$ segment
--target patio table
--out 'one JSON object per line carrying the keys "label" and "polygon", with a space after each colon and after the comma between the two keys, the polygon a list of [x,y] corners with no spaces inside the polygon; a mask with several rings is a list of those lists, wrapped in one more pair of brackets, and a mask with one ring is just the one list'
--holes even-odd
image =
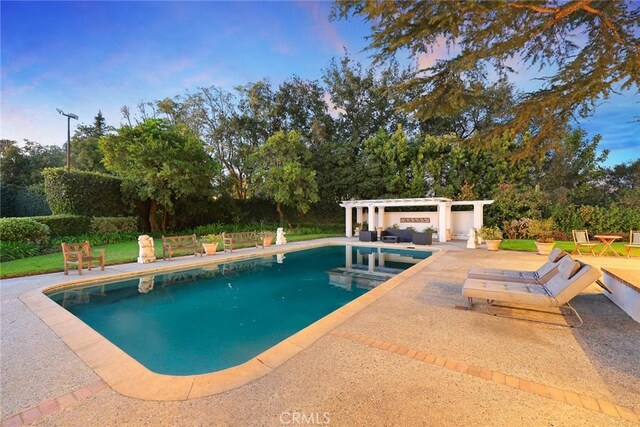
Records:
{"label": "patio table", "polygon": [[595,235],[594,237],[601,241],[604,245],[602,249],[598,254],[598,256],[602,256],[607,250],[612,251],[614,255],[620,257],[620,256],[611,246],[612,243],[616,240],[621,239],[621,237],[620,236],[610,235]]}

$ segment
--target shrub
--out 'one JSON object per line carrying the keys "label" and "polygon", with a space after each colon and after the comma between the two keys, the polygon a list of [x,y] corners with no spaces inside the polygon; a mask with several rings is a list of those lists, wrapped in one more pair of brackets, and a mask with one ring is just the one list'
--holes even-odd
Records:
{"label": "shrub", "polygon": [[521,218],[521,219],[509,221],[504,221],[503,225],[504,233],[511,239],[524,239],[528,237],[528,227],[532,220],[529,218]]}
{"label": "shrub", "polygon": [[50,231],[48,226],[40,223],[31,218],[0,218],[0,241],[7,242],[29,242],[42,247],[47,245]]}
{"label": "shrub", "polygon": [[30,218],[49,227],[51,237],[71,236],[89,233],[91,220],[87,216],[62,214],[63,215],[57,215],[34,217]]}
{"label": "shrub", "polygon": [[118,233],[91,233],[73,236],[67,236],[56,238],[51,240],[51,247],[56,250],[60,250],[62,242],[69,243],[79,243],[87,241],[93,246],[98,246],[108,244],[112,244],[133,241],[137,241],[138,236],[138,232],[120,232]]}
{"label": "shrub", "polygon": [[41,215],[48,215],[52,213],[46,200],[42,186],[20,187],[8,184],[2,184],[0,191],[0,217],[25,217]]}
{"label": "shrub", "polygon": [[555,241],[553,237],[555,228],[555,224],[552,218],[543,220],[532,220],[529,224],[527,232],[530,238],[534,238],[536,242],[543,243],[551,243]]}
{"label": "shrub", "polygon": [[88,216],[116,216],[125,214],[127,210],[123,202],[121,188],[121,180],[113,176],[93,172],[75,171],[68,171],[63,168],[49,168],[43,170],[46,197],[53,214],[76,214]]}
{"label": "shrub", "polygon": [[103,234],[108,233],[131,232],[136,232],[138,228],[137,225],[138,217],[95,217],[91,219],[90,231],[94,233],[101,233]]}
{"label": "shrub", "polygon": [[13,260],[35,256],[39,254],[39,247],[33,243],[18,241],[13,242],[7,241],[0,241],[0,262],[5,262]]}
{"label": "shrub", "polygon": [[480,235],[482,239],[487,240],[501,240],[503,236],[502,237],[502,233],[498,227],[483,226],[480,230]]}

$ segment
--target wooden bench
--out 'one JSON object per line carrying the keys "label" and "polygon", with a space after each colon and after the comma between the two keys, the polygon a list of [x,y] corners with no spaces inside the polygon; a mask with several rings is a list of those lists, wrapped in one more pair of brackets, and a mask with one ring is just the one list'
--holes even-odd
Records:
{"label": "wooden bench", "polygon": [[250,232],[237,232],[231,233],[225,232],[222,234],[224,251],[225,253],[228,249],[231,253],[233,250],[235,245],[241,245],[246,244],[257,247],[263,246],[262,234],[256,231],[252,231]]}
{"label": "wooden bench", "polygon": [[82,243],[62,243],[62,247],[64,263],[64,274],[68,276],[68,268],[69,264],[73,264],[77,265],[79,275],[82,275],[83,264],[86,263],[90,272],[93,263],[99,263],[102,271],[104,271],[105,261],[105,249],[97,249],[91,250],[89,241],[86,241]]}
{"label": "wooden bench", "polygon": [[163,254],[163,259],[171,261],[173,254],[177,252],[193,252],[194,256],[198,255],[202,256],[202,245],[198,242],[195,234],[191,235],[181,236],[162,236]]}

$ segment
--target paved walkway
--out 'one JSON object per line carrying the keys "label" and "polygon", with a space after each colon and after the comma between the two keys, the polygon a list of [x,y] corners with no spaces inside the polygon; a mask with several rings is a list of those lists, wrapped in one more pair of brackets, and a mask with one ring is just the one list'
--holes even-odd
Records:
{"label": "paved walkway", "polygon": [[[221,394],[183,402],[153,402],[127,398],[113,391],[16,297],[28,290],[65,280],[61,274],[0,281],[2,308],[1,384],[3,426],[30,423],[45,425],[295,425],[295,421],[312,420],[316,424],[355,425],[640,425],[640,326],[595,289],[574,300],[586,324],[579,330],[502,318],[455,309],[466,302],[459,292],[467,270],[471,265],[526,269],[534,269],[544,260],[535,254],[501,251],[467,250],[460,244],[437,245],[448,250],[438,261],[428,266],[267,375],[245,385]],[[167,263],[150,266],[132,264],[108,267],[104,275],[156,268]],[[171,263],[199,262],[187,257]],[[632,259],[628,268],[637,268]]]}

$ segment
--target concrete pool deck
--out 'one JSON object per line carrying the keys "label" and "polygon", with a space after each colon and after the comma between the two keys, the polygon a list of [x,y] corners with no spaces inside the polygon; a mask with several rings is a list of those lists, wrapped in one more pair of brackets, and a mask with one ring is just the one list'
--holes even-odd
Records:
{"label": "concrete pool deck", "polygon": [[[574,304],[586,322],[580,330],[495,317],[454,308],[466,303],[460,292],[467,270],[473,265],[534,270],[544,259],[532,253],[464,249],[464,243],[437,244],[433,247],[447,249],[438,260],[399,280],[397,286],[264,375],[220,394],[185,401],[159,402],[126,397],[110,387],[18,298],[27,291],[78,277],[61,273],[0,281],[2,305],[1,388],[3,426],[33,421],[39,425],[108,425],[112,424],[187,425],[293,425],[296,417],[314,417],[315,424],[351,425],[458,425],[462,424],[523,425],[627,425],[640,422],[640,325],[595,290],[576,298]],[[199,258],[182,258],[152,265],[126,264],[88,273],[86,278],[201,262]],[[621,268],[640,269],[640,262],[632,259]],[[237,254],[264,253],[260,250],[245,250]],[[594,257],[583,257],[584,262],[596,264]],[[330,239],[342,243],[348,239]],[[293,243],[288,249],[305,243]]]}

